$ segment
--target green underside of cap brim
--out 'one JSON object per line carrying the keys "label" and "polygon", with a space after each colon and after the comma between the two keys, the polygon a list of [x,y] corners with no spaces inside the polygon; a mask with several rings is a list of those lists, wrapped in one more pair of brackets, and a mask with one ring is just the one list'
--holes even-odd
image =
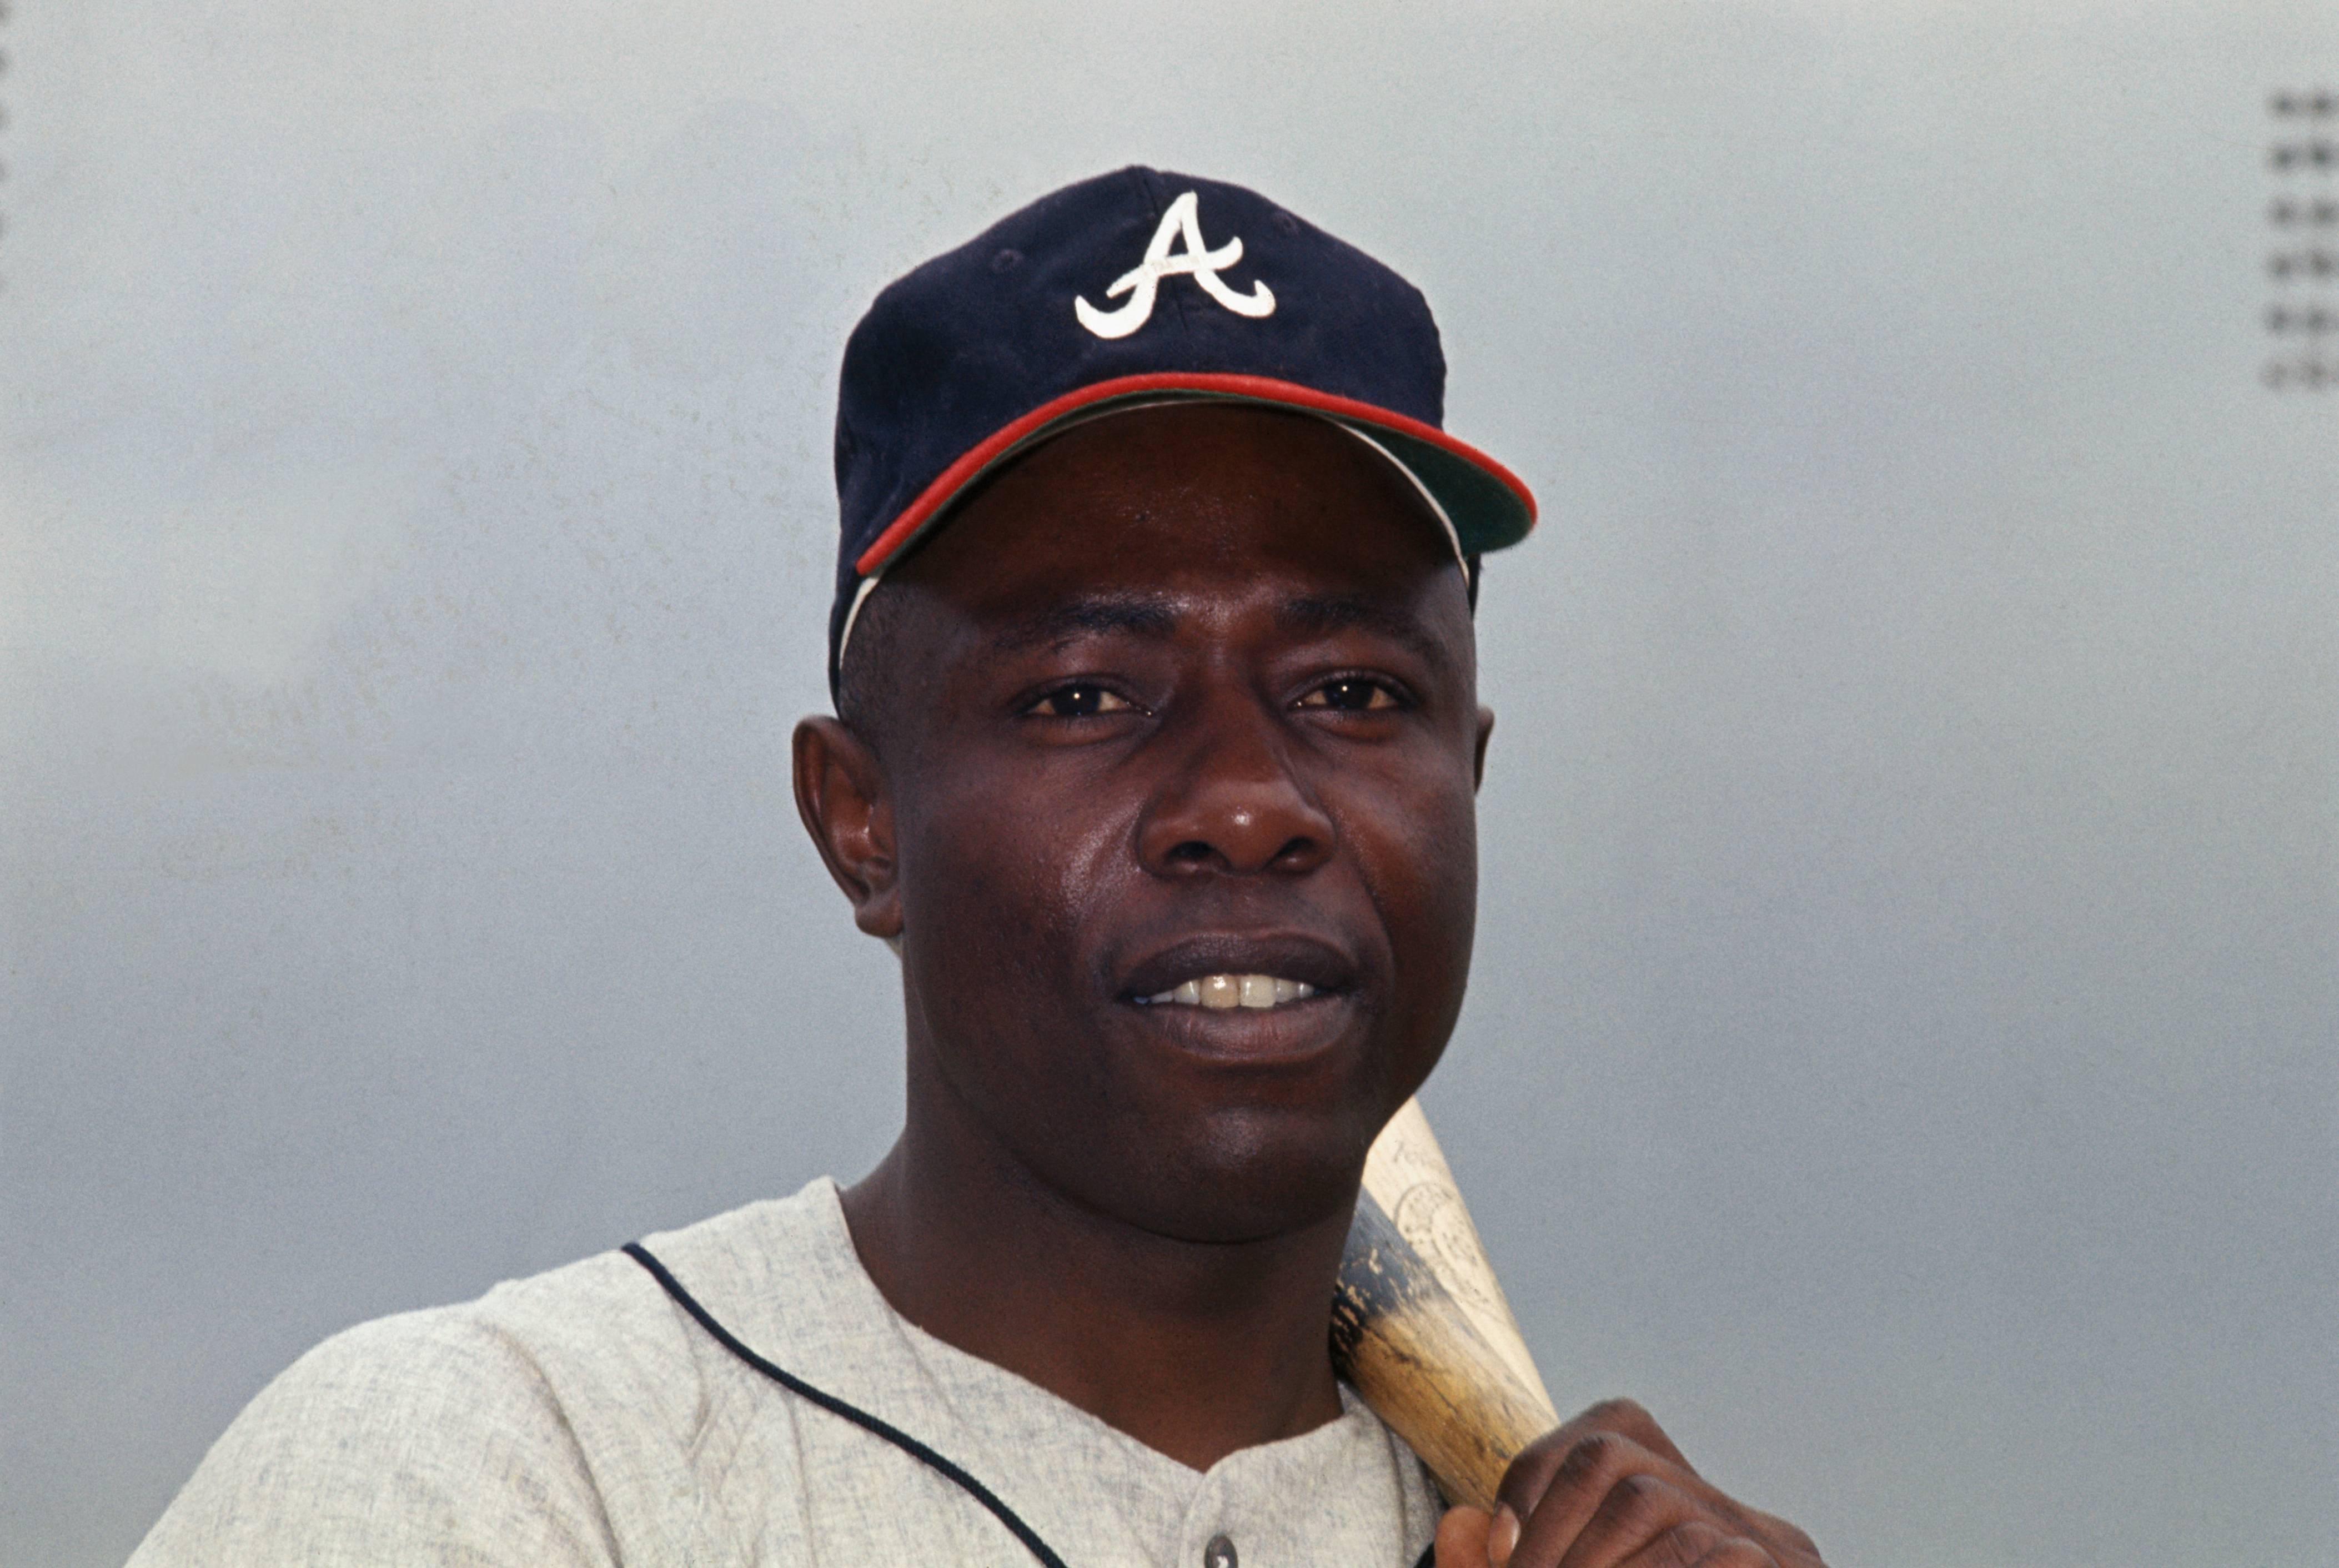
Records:
{"label": "green underside of cap brim", "polygon": [[1386,427],[1369,425],[1372,435],[1409,468],[1446,510],[1466,555],[1476,555],[1507,547],[1523,540],[1533,528],[1533,516],[1514,490],[1484,468],[1452,451]]}

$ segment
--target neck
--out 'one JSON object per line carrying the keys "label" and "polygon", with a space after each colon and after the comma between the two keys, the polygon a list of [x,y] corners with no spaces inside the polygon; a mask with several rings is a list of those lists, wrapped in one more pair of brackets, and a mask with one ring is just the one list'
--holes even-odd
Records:
{"label": "neck", "polygon": [[1337,1417],[1341,1408],[1327,1348],[1329,1300],[1349,1218],[1345,1210],[1292,1234],[1235,1243],[1193,1243],[1153,1234],[1073,1203],[958,1118],[921,1113],[914,1091],[908,1127],[891,1152],[843,1201],[857,1253],[883,1297],[907,1319],[945,1342],[1025,1377],[1170,1457],[1201,1470],[1238,1449],[1298,1435]]}

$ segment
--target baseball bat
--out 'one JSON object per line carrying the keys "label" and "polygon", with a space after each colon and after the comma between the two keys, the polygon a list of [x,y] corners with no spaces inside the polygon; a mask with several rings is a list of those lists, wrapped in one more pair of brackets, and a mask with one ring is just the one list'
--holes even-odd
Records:
{"label": "baseball bat", "polygon": [[1334,1297],[1330,1340],[1337,1370],[1427,1465],[1449,1502],[1495,1508],[1499,1480],[1518,1451],[1558,1424],[1553,1407],[1448,1168],[1417,1102],[1409,1100],[1371,1149]]}

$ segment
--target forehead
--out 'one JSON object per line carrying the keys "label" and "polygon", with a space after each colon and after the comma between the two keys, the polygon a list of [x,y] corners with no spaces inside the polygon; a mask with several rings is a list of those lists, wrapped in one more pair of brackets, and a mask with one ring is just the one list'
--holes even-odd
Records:
{"label": "forehead", "polygon": [[1090,600],[1146,600],[1192,615],[1234,599],[1339,598],[1399,604],[1466,595],[1447,531],[1416,488],[1389,459],[1343,429],[1311,416],[1245,405],[1178,404],[1125,411],[1074,427],[995,474],[895,575],[976,619],[1040,616]]}

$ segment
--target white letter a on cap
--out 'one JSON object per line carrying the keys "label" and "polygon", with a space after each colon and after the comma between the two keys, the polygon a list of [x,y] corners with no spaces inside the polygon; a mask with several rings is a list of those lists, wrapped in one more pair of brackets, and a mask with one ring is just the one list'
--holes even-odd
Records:
{"label": "white letter a on cap", "polygon": [[[1075,313],[1081,324],[1100,339],[1119,339],[1133,333],[1150,318],[1162,278],[1189,274],[1215,302],[1241,316],[1256,319],[1268,316],[1275,308],[1274,295],[1264,281],[1255,281],[1250,295],[1236,294],[1218,274],[1239,261],[1243,254],[1243,242],[1237,236],[1214,251],[1208,248],[1199,231],[1198,193],[1190,191],[1177,197],[1166,210],[1140,264],[1113,282],[1104,293],[1107,300],[1130,293],[1127,302],[1110,311],[1096,310],[1082,296],[1075,298]],[[1174,254],[1170,249],[1174,240],[1183,247]]]}

